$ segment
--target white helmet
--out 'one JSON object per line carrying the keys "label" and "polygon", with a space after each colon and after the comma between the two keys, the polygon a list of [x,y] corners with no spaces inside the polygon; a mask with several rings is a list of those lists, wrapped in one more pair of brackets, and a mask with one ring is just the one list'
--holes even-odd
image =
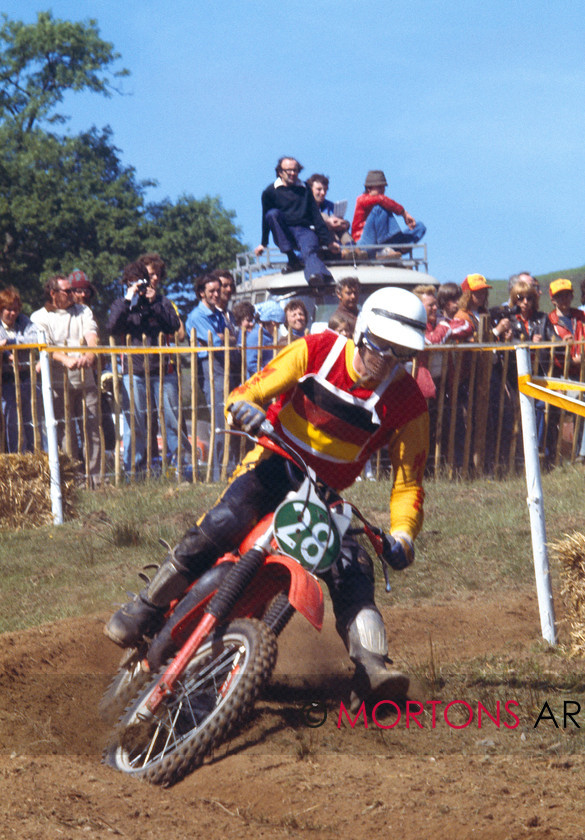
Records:
{"label": "white helmet", "polygon": [[420,299],[410,291],[396,287],[388,287],[375,292],[367,298],[357,319],[354,335],[356,347],[367,333],[394,344],[417,351],[424,349],[424,338],[427,322],[426,311]]}

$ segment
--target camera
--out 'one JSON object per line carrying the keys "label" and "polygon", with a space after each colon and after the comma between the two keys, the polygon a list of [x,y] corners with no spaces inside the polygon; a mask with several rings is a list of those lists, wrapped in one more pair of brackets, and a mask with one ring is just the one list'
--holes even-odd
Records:
{"label": "camera", "polygon": [[150,285],[150,280],[142,278],[136,281],[137,290],[139,294],[144,295],[147,289]]}

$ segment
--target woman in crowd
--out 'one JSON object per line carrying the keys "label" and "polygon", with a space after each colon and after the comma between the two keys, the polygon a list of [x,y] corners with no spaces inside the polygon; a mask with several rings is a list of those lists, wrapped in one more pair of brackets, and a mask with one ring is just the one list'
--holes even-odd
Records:
{"label": "woman in crowd", "polygon": [[[37,343],[37,331],[35,326],[26,315],[21,312],[22,306],[20,295],[13,286],[0,291],[0,346],[33,343]],[[15,356],[12,351],[6,350],[2,353],[2,395],[1,404],[5,423],[6,451],[14,454],[19,451],[18,440],[18,426],[17,391],[15,369]],[[22,451],[34,451],[34,438],[31,407],[31,382],[29,360],[27,351],[22,351],[18,357],[18,370],[20,382],[19,392],[22,414]]]}
{"label": "woman in crowd", "polygon": [[299,299],[292,299],[286,305],[284,309],[285,323],[280,327],[279,334],[281,338],[285,339],[285,343],[288,343],[289,331],[292,340],[304,337],[309,319],[307,309],[303,301]]}

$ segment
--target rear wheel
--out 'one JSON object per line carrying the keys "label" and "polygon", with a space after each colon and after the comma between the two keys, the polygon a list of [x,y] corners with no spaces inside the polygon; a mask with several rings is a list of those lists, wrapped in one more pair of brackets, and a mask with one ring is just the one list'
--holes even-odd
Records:
{"label": "rear wheel", "polygon": [[174,784],[202,763],[204,759],[250,711],[262,688],[269,679],[276,661],[277,645],[274,633],[263,623],[254,619],[240,619],[219,630],[200,647],[175,685],[173,693],[164,699],[154,715],[147,708],[148,698],[162,675],[164,669],[139,691],[120,719],[113,740],[104,753],[105,763],[125,773],[165,786]]}

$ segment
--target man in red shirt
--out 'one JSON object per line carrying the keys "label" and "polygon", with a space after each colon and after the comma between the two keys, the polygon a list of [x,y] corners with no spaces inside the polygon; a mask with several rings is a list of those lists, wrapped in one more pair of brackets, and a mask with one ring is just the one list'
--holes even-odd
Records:
{"label": "man in red shirt", "polygon": [[[419,241],[425,235],[426,227],[422,222],[418,222],[397,202],[385,196],[387,182],[383,170],[372,170],[367,173],[365,184],[365,192],[357,198],[352,225],[352,238],[359,245],[374,245],[378,244],[401,245],[410,245]],[[409,230],[404,233],[395,219],[395,215],[402,216]]]}

